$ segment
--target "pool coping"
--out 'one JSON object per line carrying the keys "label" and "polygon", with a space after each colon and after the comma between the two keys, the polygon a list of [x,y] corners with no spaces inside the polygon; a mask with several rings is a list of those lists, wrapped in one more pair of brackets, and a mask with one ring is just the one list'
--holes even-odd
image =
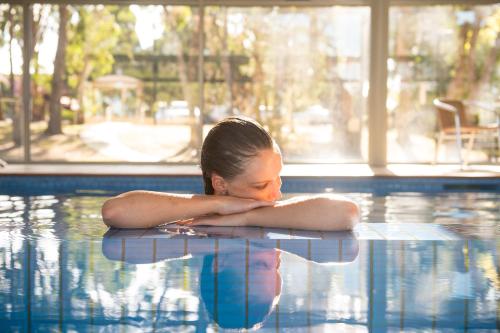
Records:
{"label": "pool coping", "polygon": [[[491,166],[474,167],[463,171],[456,165],[440,166],[390,165],[385,168],[371,168],[367,165],[338,165],[316,164],[314,165],[285,165],[282,173],[283,185],[282,189],[284,193],[361,192],[383,194],[395,192],[424,192],[428,193],[453,192],[491,192],[500,193],[500,174]],[[133,190],[147,190],[168,192],[203,193],[203,184],[198,166],[194,165],[157,166],[145,165],[10,165],[0,171],[0,193],[26,195],[26,194],[69,193],[108,195]]]}
{"label": "pool coping", "polygon": [[[472,165],[462,168],[458,165],[389,164],[385,167],[372,167],[367,164],[287,164],[283,166],[282,177],[316,178],[320,177],[347,178],[465,178],[500,178],[500,165]],[[188,176],[202,176],[198,165],[193,164],[175,165],[112,164],[92,164],[88,163],[76,164],[53,163],[19,164],[12,163],[0,169],[0,176],[108,176],[135,176],[140,177],[163,176],[173,176],[177,177]]]}

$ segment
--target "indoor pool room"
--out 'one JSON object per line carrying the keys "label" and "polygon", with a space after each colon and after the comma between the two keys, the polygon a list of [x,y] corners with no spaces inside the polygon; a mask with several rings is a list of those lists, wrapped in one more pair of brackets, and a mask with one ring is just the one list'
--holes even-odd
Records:
{"label": "indoor pool room", "polygon": [[500,2],[493,0],[239,0],[29,1],[0,2],[0,333],[63,332],[264,332],[365,333],[394,332],[491,333],[500,331]]}

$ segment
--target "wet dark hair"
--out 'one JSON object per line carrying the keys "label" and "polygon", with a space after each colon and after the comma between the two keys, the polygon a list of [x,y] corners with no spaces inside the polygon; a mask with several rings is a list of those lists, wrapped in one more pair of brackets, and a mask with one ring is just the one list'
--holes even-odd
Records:
{"label": "wet dark hair", "polygon": [[214,194],[214,189],[212,185],[211,177],[214,172],[225,179],[230,180],[244,171],[245,163],[251,158],[257,155],[262,150],[273,148],[273,140],[270,134],[257,122],[249,118],[243,117],[230,117],[224,119],[216,124],[208,133],[203,143],[201,153],[201,166],[204,184],[205,194]]}

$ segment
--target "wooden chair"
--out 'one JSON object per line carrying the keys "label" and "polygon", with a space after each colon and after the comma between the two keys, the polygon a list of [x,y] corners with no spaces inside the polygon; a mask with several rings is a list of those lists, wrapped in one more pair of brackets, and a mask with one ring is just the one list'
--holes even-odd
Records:
{"label": "wooden chair", "polygon": [[[468,161],[468,155],[474,146],[475,140],[478,136],[484,136],[496,140],[495,144],[496,156],[498,153],[499,128],[498,124],[489,126],[482,126],[474,125],[467,117],[465,107],[463,101],[440,99],[434,99],[433,103],[436,108],[439,128],[437,135],[437,141],[435,150],[434,163],[436,163],[439,149],[443,141],[450,139],[455,140],[460,164],[467,165]],[[462,158],[462,140],[467,140],[465,159]]]}

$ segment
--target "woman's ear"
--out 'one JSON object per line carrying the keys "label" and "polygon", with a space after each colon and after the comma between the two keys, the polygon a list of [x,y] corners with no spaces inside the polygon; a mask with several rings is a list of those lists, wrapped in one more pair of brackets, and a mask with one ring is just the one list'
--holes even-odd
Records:
{"label": "woman's ear", "polygon": [[227,195],[227,183],[224,179],[224,178],[213,172],[211,178],[212,186],[214,189],[215,195]]}

